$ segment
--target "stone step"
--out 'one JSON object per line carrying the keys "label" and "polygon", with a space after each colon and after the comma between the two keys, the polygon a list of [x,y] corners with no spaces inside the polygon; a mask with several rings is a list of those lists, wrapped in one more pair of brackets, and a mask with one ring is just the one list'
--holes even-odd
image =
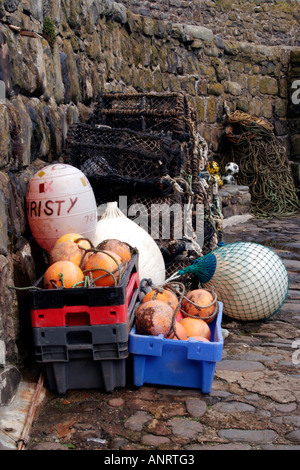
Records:
{"label": "stone step", "polygon": [[283,261],[285,265],[288,270],[289,271],[296,272],[300,272],[300,261],[291,259],[283,259]]}

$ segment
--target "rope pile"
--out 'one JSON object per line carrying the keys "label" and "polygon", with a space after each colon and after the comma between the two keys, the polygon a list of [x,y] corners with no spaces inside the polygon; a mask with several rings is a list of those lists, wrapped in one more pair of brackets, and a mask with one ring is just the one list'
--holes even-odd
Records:
{"label": "rope pile", "polygon": [[235,161],[239,166],[238,184],[248,186],[251,194],[251,211],[257,218],[270,218],[291,215],[300,210],[300,203],[298,199],[292,174],[285,148],[279,142],[273,132],[273,126],[264,120],[239,111],[228,114],[228,123],[224,131],[223,136],[227,149],[226,153],[221,162],[221,169],[228,161]]}

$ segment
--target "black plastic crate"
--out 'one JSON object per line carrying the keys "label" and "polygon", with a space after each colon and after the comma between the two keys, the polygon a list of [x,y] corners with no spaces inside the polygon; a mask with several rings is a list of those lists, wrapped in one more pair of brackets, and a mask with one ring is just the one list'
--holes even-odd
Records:
{"label": "black plastic crate", "polygon": [[61,394],[65,394],[68,390],[89,389],[103,389],[108,393],[113,392],[115,388],[123,388],[126,384],[126,359],[106,360],[97,361],[85,359],[73,359],[67,362],[55,362],[44,364],[45,376],[45,380],[46,384],[51,391]]}
{"label": "black plastic crate", "polygon": [[114,324],[88,326],[52,327],[32,328],[33,334],[34,349],[36,361],[44,363],[51,362],[67,362],[73,359],[90,359],[95,361],[102,360],[127,358],[128,354],[128,341],[130,329],[133,321],[133,316],[128,321],[118,325]]}
{"label": "black plastic crate", "polygon": [[43,276],[39,279],[35,285],[39,289],[31,289],[30,292],[31,310],[58,308],[62,308],[66,306],[74,306],[83,305],[91,307],[102,306],[115,306],[125,304],[127,295],[127,287],[133,273],[138,272],[138,255],[134,253],[120,283],[118,286],[96,287],[59,288],[57,289],[45,289],[41,288],[43,280]]}

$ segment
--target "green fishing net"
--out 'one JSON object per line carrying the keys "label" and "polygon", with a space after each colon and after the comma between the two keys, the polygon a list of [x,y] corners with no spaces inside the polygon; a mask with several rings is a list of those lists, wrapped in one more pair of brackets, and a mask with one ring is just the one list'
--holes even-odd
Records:
{"label": "green fishing net", "polygon": [[205,256],[197,259],[192,265],[177,272],[180,276],[186,273],[194,273],[198,278],[204,288],[213,288],[219,301],[223,302],[223,310],[224,314],[237,320],[250,321],[266,319],[272,316],[280,309],[286,298],[289,286],[289,280],[287,270],[281,258],[271,249],[259,244],[247,242],[237,242],[218,248]]}

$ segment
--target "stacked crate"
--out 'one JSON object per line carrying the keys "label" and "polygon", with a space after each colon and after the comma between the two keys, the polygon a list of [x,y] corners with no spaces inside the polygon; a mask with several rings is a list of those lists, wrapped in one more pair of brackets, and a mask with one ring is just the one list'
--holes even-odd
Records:
{"label": "stacked crate", "polygon": [[126,383],[126,360],[129,354],[128,345],[129,333],[134,321],[134,310],[139,290],[138,255],[134,254],[119,286],[99,287],[61,288],[48,290],[41,288],[42,278],[36,284],[36,289],[31,290],[31,321],[32,325],[35,359],[44,366],[47,385],[50,390],[63,394],[70,389],[80,389],[99,388],[111,393],[115,388],[124,387]]}

